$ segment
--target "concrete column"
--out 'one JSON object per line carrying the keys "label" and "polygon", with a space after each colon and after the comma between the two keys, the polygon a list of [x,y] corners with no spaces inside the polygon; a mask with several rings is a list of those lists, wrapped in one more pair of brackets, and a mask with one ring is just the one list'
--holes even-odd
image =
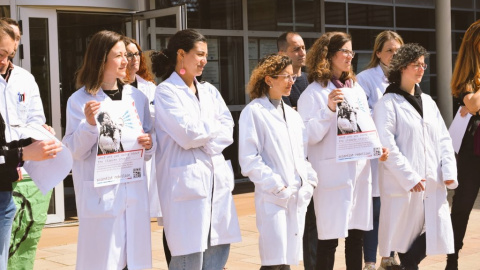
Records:
{"label": "concrete column", "polygon": [[453,106],[450,85],[452,74],[452,42],[451,35],[452,35],[451,28],[451,4],[449,0],[435,0],[435,5],[436,44],[437,74],[436,80],[437,82],[437,104],[447,126],[449,126],[453,117]]}

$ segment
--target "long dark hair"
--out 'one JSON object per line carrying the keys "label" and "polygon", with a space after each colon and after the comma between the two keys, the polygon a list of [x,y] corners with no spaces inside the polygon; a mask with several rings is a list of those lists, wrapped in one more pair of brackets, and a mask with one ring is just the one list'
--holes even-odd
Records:
{"label": "long dark hair", "polygon": [[152,63],[152,70],[155,75],[163,80],[167,79],[174,71],[176,66],[177,56],[178,49],[182,49],[186,52],[189,52],[193,48],[197,42],[207,42],[207,40],[202,34],[195,30],[191,29],[185,29],[178,32],[170,38],[168,44],[167,48],[161,51],[152,53],[151,57]]}
{"label": "long dark hair", "polygon": [[76,74],[76,87],[79,88],[85,86],[86,91],[91,94],[96,94],[101,86],[104,74],[105,64],[106,63],[108,54],[113,47],[119,42],[124,40],[124,36],[112,31],[103,30],[93,35],[88,45],[83,61],[82,65]]}

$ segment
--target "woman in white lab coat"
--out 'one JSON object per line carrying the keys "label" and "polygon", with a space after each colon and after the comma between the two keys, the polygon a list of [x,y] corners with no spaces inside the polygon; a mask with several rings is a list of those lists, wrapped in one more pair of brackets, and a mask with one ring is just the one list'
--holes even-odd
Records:
{"label": "woman in white lab coat", "polygon": [[456,163],[451,139],[436,104],[429,95],[422,93],[419,84],[427,67],[424,60],[428,55],[424,47],[416,44],[406,44],[400,48],[391,61],[388,78],[391,83],[387,89],[383,98],[379,100],[374,109],[374,118],[379,134],[382,144],[390,149],[390,156],[388,160],[379,164],[379,178],[381,205],[379,236],[379,254],[385,257],[392,251],[397,251],[402,264],[407,270],[418,269],[418,265],[426,255],[446,254],[454,252],[453,234],[447,198],[446,187],[453,188],[457,187]]}
{"label": "woman in white lab coat", "polygon": [[350,35],[340,32],[328,32],[321,36],[310,49],[307,55],[306,65],[310,84],[300,97],[298,104],[298,111],[302,117],[308,132],[308,158],[318,175],[318,184],[313,196],[317,222],[318,240],[316,269],[334,269],[335,249],[338,245],[338,238],[346,238],[345,256],[347,269],[362,269],[362,247],[363,231],[372,230],[372,213],[370,161],[364,160],[337,163],[335,159],[337,130],[336,110],[337,104],[344,100],[342,92],[339,88],[345,87],[354,88],[358,99],[367,102],[363,90],[355,80],[351,64],[353,58],[355,54],[352,50],[352,44]]}
{"label": "woman in white lab coat", "polygon": [[201,75],[207,62],[207,39],[195,30],[187,29],[178,32],[169,39],[167,48],[152,55],[152,69],[157,76],[165,80],[157,86],[155,101],[155,122],[156,140],[159,147],[156,156],[157,180],[166,237],[172,256],[169,269],[223,269],[229,256],[230,243],[241,241],[237,215],[232,196],[234,180],[231,164],[225,160],[222,151],[233,142],[233,119],[219,91],[211,84],[197,81],[196,77]]}
{"label": "woman in white lab coat", "polygon": [[147,183],[146,179],[137,181],[94,188],[94,172],[99,134],[95,121],[95,117],[99,110],[101,103],[116,100],[124,100],[134,103],[144,130],[146,133],[138,137],[138,141],[146,150],[146,159],[153,151],[151,137],[148,133],[152,128],[147,98],[142,92],[128,85],[124,85],[121,80],[126,76],[127,61],[124,37],[114,32],[108,31],[100,31],[91,37],[83,63],[77,74],[77,87],[81,87],[69,99],[67,105],[67,123],[65,135],[63,142],[71,150],[74,160],[73,173],[77,210],[80,224],[79,228],[76,269],[110,269],[115,270],[122,269],[128,264],[128,269],[140,269],[151,268],[151,246]]}
{"label": "woman in white lab coat", "polygon": [[[364,71],[360,72],[357,76],[358,83],[361,85],[367,96],[368,104],[371,111],[373,114],[373,108],[377,102],[382,96],[389,84],[387,77],[388,67],[393,56],[396,52],[404,43],[400,35],[390,30],[386,30],[378,34],[375,40],[374,46],[370,61]],[[371,160],[372,176],[372,191],[373,221],[373,230],[365,232],[363,245],[364,249],[364,256],[365,266],[364,270],[376,270],[375,266],[377,254],[378,238],[378,231],[380,211],[380,196],[378,184],[378,160]],[[398,264],[394,258],[394,253],[392,252],[389,257],[382,258],[381,264],[379,270],[385,270],[389,266]]]}
{"label": "woman in white lab coat", "polygon": [[[127,66],[127,77],[125,78],[125,82],[131,85],[139,90],[147,96],[149,103],[149,109],[153,123],[155,118],[154,101],[156,85],[152,73],[148,70],[145,56],[136,40],[126,37],[125,39],[127,54],[128,65]],[[153,155],[151,159],[146,162],[146,172],[149,190],[150,212],[150,216],[153,218],[162,217],[161,212],[156,179],[155,161],[155,155]],[[152,139],[155,140],[155,134],[153,130],[152,135]]]}
{"label": "woman in white lab coat", "polygon": [[312,196],[313,190],[317,183],[316,173],[306,159],[304,144],[306,137],[305,128],[299,114],[289,106],[284,104],[281,96],[288,96],[297,76],[293,74],[292,63],[289,57],[277,55],[269,55],[260,61],[253,71],[247,88],[251,101],[242,111],[239,122],[239,160],[243,175],[247,176],[255,185],[256,222],[259,233],[259,246],[262,265],[261,270],[287,270],[291,264],[297,265],[302,257],[302,240],[306,210]]}

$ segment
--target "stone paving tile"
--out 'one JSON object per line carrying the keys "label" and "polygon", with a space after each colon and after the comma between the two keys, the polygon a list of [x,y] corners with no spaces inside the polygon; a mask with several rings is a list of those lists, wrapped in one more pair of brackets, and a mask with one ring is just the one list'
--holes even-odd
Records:
{"label": "stone paving tile", "polygon": [[57,269],[61,267],[65,267],[66,265],[54,262],[49,260],[43,259],[37,259],[39,260],[35,260],[34,267],[35,270],[46,270]]}
{"label": "stone paving tile", "polygon": [[[244,215],[239,216],[239,220],[242,236],[242,242],[232,244],[229,259],[226,266],[228,270],[247,270],[260,268],[260,262],[258,246],[258,232],[256,229],[254,208],[253,205],[253,195],[249,194],[234,195],[236,201],[245,200],[240,204],[248,209],[239,209],[237,204],[237,210]],[[35,263],[34,270],[52,269],[53,270],[70,270],[74,268],[76,253],[76,238],[68,244],[52,245],[48,243],[48,238],[42,238],[40,247],[37,252]],[[464,248],[460,254],[459,269],[464,270],[480,270],[480,199],[478,199],[470,218],[466,236]],[[152,222],[152,247],[153,269],[167,270],[163,249],[162,240],[162,227],[159,227],[156,222]],[[420,270],[443,270],[445,266],[445,255],[428,256],[420,265]],[[334,270],[345,270],[344,245],[344,240],[340,238],[335,258]],[[56,228],[49,228],[47,235],[55,234]],[[303,269],[303,266],[291,266],[291,270],[298,270]],[[73,230],[69,227],[67,234],[71,235]],[[381,260],[377,255],[377,263]]]}

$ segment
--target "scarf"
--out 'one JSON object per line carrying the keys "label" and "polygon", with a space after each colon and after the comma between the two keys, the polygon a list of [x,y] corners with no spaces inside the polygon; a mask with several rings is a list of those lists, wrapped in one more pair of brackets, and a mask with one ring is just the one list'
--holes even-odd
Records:
{"label": "scarf", "polygon": [[352,82],[350,79],[345,81],[344,83],[339,80],[341,79],[339,79],[334,76],[332,76],[331,81],[337,88],[342,88],[346,87],[347,88],[351,88],[353,87]]}
{"label": "scarf", "polygon": [[387,88],[384,94],[385,95],[389,93],[397,94],[402,96],[415,108],[422,118],[423,118],[423,107],[422,103],[421,94],[423,93],[420,87],[416,84],[415,85],[415,90],[414,95],[412,95],[406,92],[401,89],[400,88],[398,84],[392,83]]}

